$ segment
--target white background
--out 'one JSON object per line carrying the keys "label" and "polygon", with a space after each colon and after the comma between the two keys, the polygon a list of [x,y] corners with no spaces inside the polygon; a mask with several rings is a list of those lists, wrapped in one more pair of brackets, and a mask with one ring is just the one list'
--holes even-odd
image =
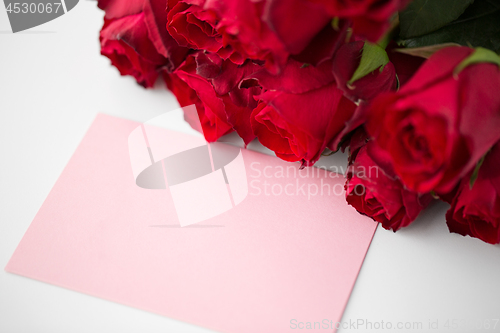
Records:
{"label": "white background", "polygon": [[[120,77],[117,70],[110,66],[109,60],[99,55],[98,33],[104,16],[93,1],[81,1],[72,11],[56,20],[22,33],[11,34],[4,6],[0,11],[0,268],[5,266],[27,228],[97,113],[101,112],[140,121],[145,121],[177,107],[176,99],[162,87],[152,90],[141,89],[131,77]],[[448,233],[444,217],[447,205],[435,203],[411,226],[395,234],[378,228],[343,317],[345,323],[361,320],[371,321],[373,325],[405,323],[422,322],[422,329],[396,330],[389,331],[444,332],[467,332],[476,331],[462,327],[454,330],[444,327],[447,319],[477,324],[486,320],[500,319],[500,247],[489,245],[477,240]],[[205,329],[11,274],[0,269],[0,332],[210,332]],[[339,332],[385,331],[350,327]],[[428,329],[429,321],[437,321],[440,329]],[[500,332],[500,322],[495,329],[479,331]],[[256,325],[255,332],[263,330]]]}

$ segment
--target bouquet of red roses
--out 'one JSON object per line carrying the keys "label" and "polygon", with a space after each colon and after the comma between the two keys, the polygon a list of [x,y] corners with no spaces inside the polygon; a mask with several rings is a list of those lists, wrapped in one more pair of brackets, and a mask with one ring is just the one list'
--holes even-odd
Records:
{"label": "bouquet of red roses", "polygon": [[[283,160],[301,163],[301,167],[313,166],[323,153],[348,148],[350,153],[346,185],[346,199],[353,207],[394,231],[411,223],[435,197],[452,204],[445,217],[450,231],[479,238],[488,243],[500,243],[500,67],[500,3],[493,0],[180,0],[98,0],[98,6],[105,11],[104,24],[100,33],[101,51],[123,75],[132,75],[143,87],[150,88],[161,76],[182,106],[195,104],[206,141],[212,142],[234,130],[247,144],[256,138]],[[186,116],[186,120],[195,128],[195,121]],[[365,171],[377,169],[376,174]]]}

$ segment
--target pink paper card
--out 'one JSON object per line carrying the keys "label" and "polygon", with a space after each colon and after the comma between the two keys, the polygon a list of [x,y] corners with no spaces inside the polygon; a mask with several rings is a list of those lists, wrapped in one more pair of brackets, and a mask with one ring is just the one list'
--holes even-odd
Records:
{"label": "pink paper card", "polygon": [[[196,179],[184,177],[189,166],[179,167],[175,162],[180,150],[167,152],[155,147],[155,139],[175,147],[200,147],[204,145],[190,135],[164,130],[159,133],[145,125],[105,115],[98,115],[42,206],[6,267],[10,272],[195,324],[218,331],[232,333],[268,332],[273,333],[295,331],[299,323],[321,323],[321,331],[335,331],[335,323],[340,320],[377,225],[346,204],[342,190],[344,177],[315,168],[298,171],[298,164],[290,164],[273,157],[242,149],[229,159],[217,159],[221,147],[209,149],[211,168]],[[201,172],[198,167],[188,172]]]}

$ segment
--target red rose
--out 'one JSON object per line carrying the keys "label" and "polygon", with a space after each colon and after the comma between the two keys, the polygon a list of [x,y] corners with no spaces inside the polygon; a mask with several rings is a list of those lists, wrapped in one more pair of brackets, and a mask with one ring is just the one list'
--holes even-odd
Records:
{"label": "red rose", "polygon": [[338,144],[349,126],[345,124],[353,117],[356,108],[355,104],[348,100],[337,87],[327,63],[323,66],[317,68],[313,66],[304,67],[300,63],[290,60],[280,75],[273,76],[264,71],[253,74],[265,91],[260,97],[261,101],[258,107],[252,112],[251,122],[254,133],[262,144],[275,152],[278,157],[288,161],[303,161],[303,165],[312,165],[318,160],[325,147],[336,150]]}
{"label": "red rose", "polygon": [[160,72],[164,70],[170,71],[177,67],[184,59],[188,49],[180,47],[165,29],[167,15],[165,11],[166,5],[165,1],[159,0],[125,1],[99,0],[98,6],[106,11],[105,22],[100,34],[101,53],[110,59],[113,65],[119,70],[122,75],[130,75],[136,78],[137,82],[146,87],[152,87]]}
{"label": "red rose", "polygon": [[450,231],[465,235],[478,238],[488,243],[493,244],[500,243],[500,143],[497,143],[486,156],[484,161],[479,170],[478,176],[471,189],[470,186],[470,179],[472,172],[462,179],[457,192],[446,215],[447,223]]}
{"label": "red rose", "polygon": [[395,93],[386,93],[373,100],[368,111],[367,131],[374,139],[370,149],[370,155],[385,171],[394,172],[409,189],[424,193],[434,190],[438,193],[443,194],[451,191],[462,177],[472,169],[478,161],[500,138],[500,93],[500,71],[497,65],[486,63],[473,64],[468,66],[457,75],[453,73],[459,64],[474,51],[468,47],[449,47],[435,53],[400,91]]}
{"label": "red rose", "polygon": [[134,77],[138,83],[145,87],[152,87],[156,81],[158,74],[157,69],[166,63],[166,59],[159,55],[151,42],[147,36],[147,30],[144,21],[144,14],[140,13],[122,18],[110,20],[105,19],[105,22],[100,34],[101,50],[101,54],[109,58],[111,62],[119,71],[121,75],[130,75]]}
{"label": "red rose", "polygon": [[361,39],[366,39],[372,42],[378,41],[385,33],[390,26],[390,21],[396,12],[403,9],[411,0],[311,0],[309,1],[323,5],[326,12],[333,17],[348,19],[352,22],[352,28],[355,35]]}
{"label": "red rose", "polygon": [[170,34],[180,45],[198,50],[204,50],[218,54],[221,58],[226,59],[230,58],[234,63],[242,64],[246,59],[233,49],[232,45],[224,45],[221,34],[217,32],[216,27],[219,20],[214,11],[210,10],[205,10],[203,7],[206,0],[186,0],[182,1],[176,0],[169,0],[168,3],[169,10],[167,28]]}
{"label": "red rose", "polygon": [[[207,19],[202,20],[212,27],[215,23],[215,29],[220,36],[212,36],[212,30],[205,26],[210,33],[206,35],[222,41],[224,47],[229,45],[242,56],[239,62],[245,59],[263,60],[266,66],[271,72],[276,73],[284,66],[290,54],[299,54],[304,50],[318,33],[329,23],[330,19],[321,6],[305,0],[262,0],[258,1],[246,0],[206,0],[203,7],[206,12],[215,13],[217,18],[214,22]],[[336,39],[335,34],[329,38]],[[187,38],[193,40],[192,36]]]}
{"label": "red rose", "polygon": [[228,60],[224,61],[217,54],[200,52],[190,55],[182,65],[175,71],[171,77],[167,76],[167,84],[176,96],[181,106],[192,104],[196,105],[202,128],[197,128],[195,119],[185,119],[196,129],[202,131],[207,141],[212,142],[235,129],[247,144],[255,137],[251,131],[250,120],[250,112],[258,105],[253,96],[259,94],[261,90],[259,86],[243,81],[247,76],[256,71],[261,69],[261,67],[249,61],[241,66],[235,64]]}
{"label": "red rose", "polygon": [[368,216],[382,224],[383,228],[395,231],[412,223],[423,209],[432,201],[432,196],[428,194],[424,195],[419,194],[406,189],[400,181],[396,178],[388,176],[370,157],[367,152],[365,137],[362,132],[358,130],[352,137],[350,147],[351,153],[346,182],[345,186],[347,202],[359,212]]}

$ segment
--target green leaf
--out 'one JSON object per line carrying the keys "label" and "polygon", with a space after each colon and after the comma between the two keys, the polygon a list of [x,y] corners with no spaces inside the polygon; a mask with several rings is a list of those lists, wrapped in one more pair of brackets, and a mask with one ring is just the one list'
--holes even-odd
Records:
{"label": "green leaf", "polygon": [[478,177],[478,174],[481,167],[487,154],[485,154],[478,162],[470,178],[469,184],[469,188],[472,189],[474,184]]}
{"label": "green leaf", "polygon": [[431,55],[440,50],[447,47],[454,46],[459,46],[459,44],[453,43],[442,43],[444,44],[439,44],[435,45],[419,47],[415,48],[400,48],[394,49],[394,51],[418,57],[420,57],[428,59]]}
{"label": "green leaf", "polygon": [[465,59],[455,68],[454,73],[455,75],[461,72],[465,68],[470,65],[480,63],[492,63],[498,65],[500,68],[500,57],[494,52],[490,50],[480,47],[478,47],[470,56]]}
{"label": "green leaf", "polygon": [[493,0],[476,0],[464,13],[459,19],[433,32],[426,35],[414,38],[402,39],[398,41],[399,45],[412,48],[447,43],[455,43],[466,46],[483,47],[494,51],[500,53],[500,2]]}
{"label": "green leaf", "polygon": [[385,49],[376,44],[365,42],[362,50],[362,54],[360,62],[358,67],[351,78],[348,83],[350,85],[356,81],[367,75],[380,67],[381,72],[385,65],[389,62],[389,58]]}
{"label": "green leaf", "polygon": [[414,0],[399,14],[400,24],[400,34],[403,39],[420,36],[434,31],[459,18],[461,14],[463,14],[466,8],[474,2],[474,0]]}

